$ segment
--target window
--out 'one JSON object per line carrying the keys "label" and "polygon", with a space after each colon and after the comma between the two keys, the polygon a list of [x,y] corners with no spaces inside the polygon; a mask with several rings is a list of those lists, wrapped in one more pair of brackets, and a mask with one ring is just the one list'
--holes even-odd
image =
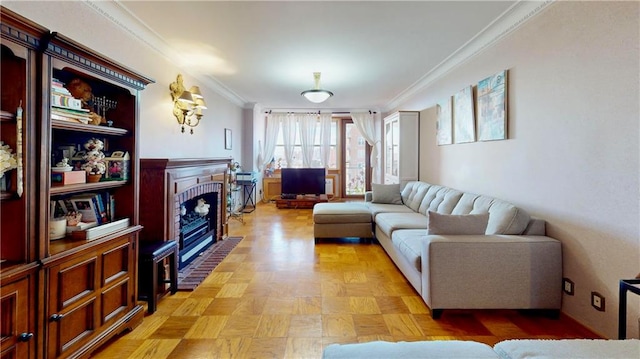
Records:
{"label": "window", "polygon": [[[281,125],[278,134],[273,157],[275,161],[275,168],[299,168],[303,167],[302,148],[298,125],[296,122],[295,135],[292,163],[287,163],[285,153],[283,129]],[[329,162],[327,168],[334,169],[338,169],[337,158],[337,147],[338,125],[337,119],[332,118],[331,125],[330,147]],[[311,167],[325,167],[321,165],[321,135],[320,122],[316,122],[313,157]]]}

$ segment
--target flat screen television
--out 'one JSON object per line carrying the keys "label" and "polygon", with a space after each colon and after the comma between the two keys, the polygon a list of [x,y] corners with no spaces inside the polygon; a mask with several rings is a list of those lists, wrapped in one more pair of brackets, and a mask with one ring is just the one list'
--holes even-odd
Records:
{"label": "flat screen television", "polygon": [[303,195],[316,195],[325,194],[326,172],[325,168],[283,168],[281,171],[281,191],[283,199],[288,197],[286,196]]}

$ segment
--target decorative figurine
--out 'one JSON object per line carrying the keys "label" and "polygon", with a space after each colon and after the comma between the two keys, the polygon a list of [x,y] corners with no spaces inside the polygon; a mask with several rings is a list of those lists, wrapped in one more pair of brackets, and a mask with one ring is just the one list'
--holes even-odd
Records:
{"label": "decorative figurine", "polygon": [[199,198],[201,199],[198,199],[197,205],[194,210],[194,211],[202,217],[206,216],[209,212],[210,204],[205,203],[205,199]]}

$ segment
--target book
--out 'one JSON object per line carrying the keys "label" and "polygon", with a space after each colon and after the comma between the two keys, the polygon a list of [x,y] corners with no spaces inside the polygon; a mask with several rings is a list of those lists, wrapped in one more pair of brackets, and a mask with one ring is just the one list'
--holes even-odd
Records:
{"label": "book", "polygon": [[52,106],[60,108],[73,109],[78,110],[82,110],[82,104],[81,100],[76,99],[69,95],[64,95],[52,93],[51,98],[51,102]]}
{"label": "book", "polygon": [[70,122],[88,124],[90,120],[86,119],[81,119],[73,118],[62,115],[57,114],[52,112],[51,115],[51,119],[56,120],[60,120]]}
{"label": "book", "polygon": [[97,206],[99,213],[99,224],[101,224],[108,223],[108,219],[106,207],[105,203],[105,199],[103,198],[103,194],[97,193],[92,193],[97,204]]}

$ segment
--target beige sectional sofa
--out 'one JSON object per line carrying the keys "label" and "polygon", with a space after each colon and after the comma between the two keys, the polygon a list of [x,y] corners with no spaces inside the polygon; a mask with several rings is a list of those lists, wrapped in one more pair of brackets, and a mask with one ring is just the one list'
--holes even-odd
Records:
{"label": "beige sectional sofa", "polygon": [[383,248],[430,308],[434,318],[439,317],[444,309],[543,309],[558,313],[561,305],[562,255],[560,242],[545,235],[545,224],[543,220],[531,218],[525,211],[505,201],[481,195],[463,192],[442,186],[416,181],[407,183],[401,192],[398,185],[374,185],[373,190],[365,198],[365,205],[372,214],[375,236]]}

